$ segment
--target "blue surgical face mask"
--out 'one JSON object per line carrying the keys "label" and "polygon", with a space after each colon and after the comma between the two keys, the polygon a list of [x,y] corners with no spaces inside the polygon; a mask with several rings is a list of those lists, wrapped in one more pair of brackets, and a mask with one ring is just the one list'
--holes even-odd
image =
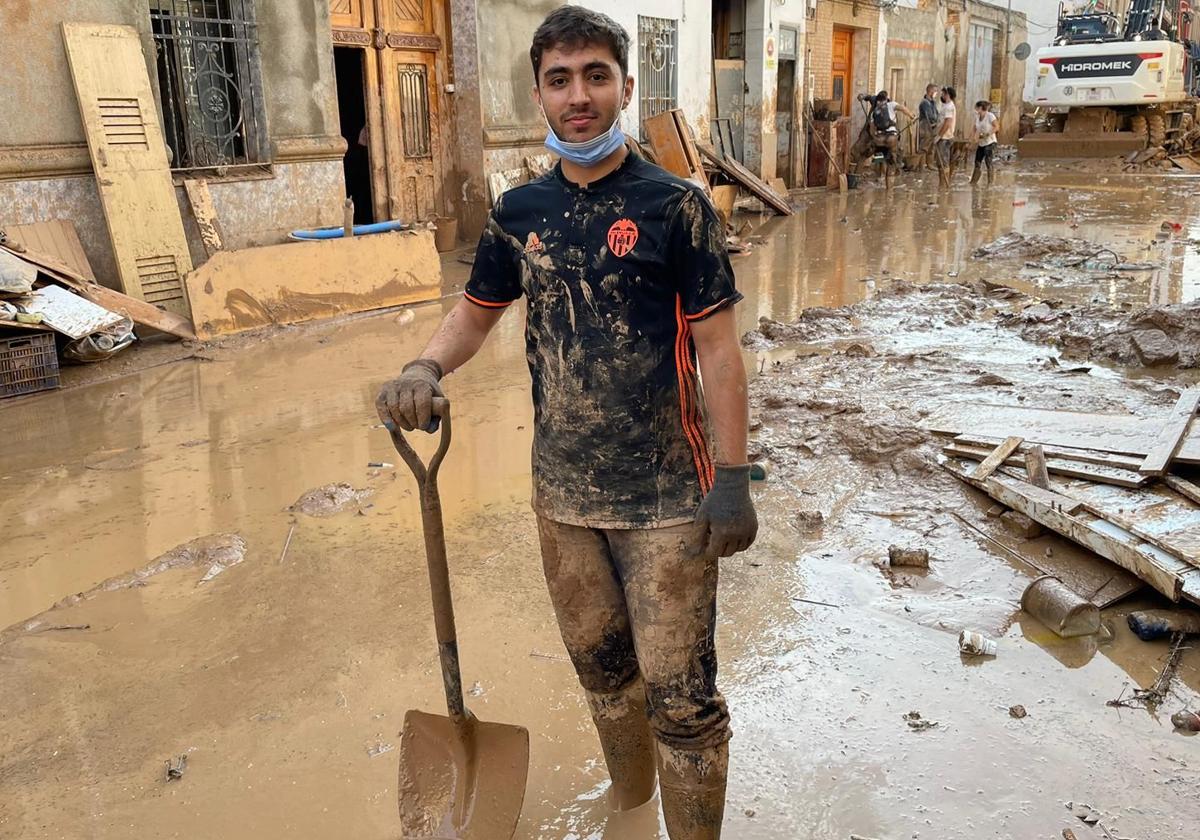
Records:
{"label": "blue surgical face mask", "polygon": [[608,131],[588,141],[578,142],[563,141],[550,126],[547,119],[548,133],[544,146],[564,159],[583,167],[592,167],[611,155],[625,143],[625,136],[620,126],[620,113]]}

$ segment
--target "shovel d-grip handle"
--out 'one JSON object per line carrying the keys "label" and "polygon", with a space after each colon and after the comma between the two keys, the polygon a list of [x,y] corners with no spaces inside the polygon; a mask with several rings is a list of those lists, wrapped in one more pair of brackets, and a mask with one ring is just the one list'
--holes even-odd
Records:
{"label": "shovel d-grip handle", "polygon": [[433,401],[433,415],[441,419],[439,447],[427,464],[423,462],[400,430],[390,431],[394,446],[415,477],[419,490],[426,553],[439,655],[448,710],[451,718],[458,722],[466,719],[459,663],[453,605],[450,586],[446,545],[437,477],[451,441],[450,400],[436,397]]}

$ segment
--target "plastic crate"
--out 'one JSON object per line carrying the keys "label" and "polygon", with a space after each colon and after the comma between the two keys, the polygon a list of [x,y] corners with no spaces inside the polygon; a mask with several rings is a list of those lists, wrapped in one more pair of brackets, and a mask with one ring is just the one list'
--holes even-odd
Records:
{"label": "plastic crate", "polygon": [[47,332],[6,337],[0,332],[0,398],[10,397],[58,388],[60,383],[58,362],[54,334]]}

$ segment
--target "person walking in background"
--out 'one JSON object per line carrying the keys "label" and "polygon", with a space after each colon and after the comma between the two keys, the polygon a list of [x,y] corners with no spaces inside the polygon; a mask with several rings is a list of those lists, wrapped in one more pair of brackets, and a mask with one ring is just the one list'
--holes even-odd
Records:
{"label": "person walking in background", "polygon": [[918,143],[922,166],[929,171],[936,168],[934,157],[938,128],[941,118],[938,98],[939,90],[937,85],[929,84],[926,88],[924,97],[919,107],[918,130]]}
{"label": "person walking in background", "polygon": [[995,114],[991,112],[991,103],[985,100],[980,100],[975,105],[975,114],[974,133],[977,146],[973,173],[971,179],[971,184],[977,184],[981,176],[981,164],[986,163],[988,186],[992,185],[994,181],[993,157],[997,144],[998,119]]}
{"label": "person walking in background", "polygon": [[941,121],[937,135],[937,142],[938,162],[941,185],[947,187],[951,185],[954,173],[953,166],[953,146],[956,129],[956,90],[951,86],[942,88],[940,113]]}

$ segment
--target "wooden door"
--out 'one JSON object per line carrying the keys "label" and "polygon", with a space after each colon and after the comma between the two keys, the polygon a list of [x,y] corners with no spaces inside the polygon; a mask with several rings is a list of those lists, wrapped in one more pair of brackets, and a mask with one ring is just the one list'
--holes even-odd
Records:
{"label": "wooden door", "polygon": [[62,26],[67,55],[123,291],[175,313],[190,317],[190,309],[182,279],[193,268],[167,157],[166,147],[139,34],[134,27],[63,22]]}
{"label": "wooden door", "polygon": [[832,40],[832,51],[831,74],[832,84],[831,99],[841,103],[841,115],[846,116],[850,115],[853,98],[853,76],[852,72],[853,52],[853,34],[850,30],[834,29]]}
{"label": "wooden door", "polygon": [[441,3],[430,0],[375,0],[381,4],[386,35],[381,71],[381,87],[388,172],[390,217],[408,221],[425,221],[442,214],[443,145],[440,100],[442,70],[445,59],[445,43],[441,33],[445,31],[444,10]]}

